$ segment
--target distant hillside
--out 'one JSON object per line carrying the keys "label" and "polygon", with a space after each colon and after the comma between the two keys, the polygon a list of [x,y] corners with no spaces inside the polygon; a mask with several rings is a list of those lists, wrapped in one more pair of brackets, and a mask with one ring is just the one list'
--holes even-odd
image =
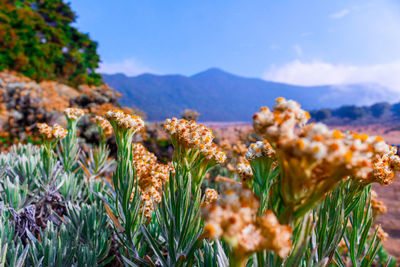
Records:
{"label": "distant hillside", "polygon": [[360,84],[340,86],[317,86],[305,87],[265,81],[261,79],[241,77],[213,68],[189,77],[180,75],[161,75],[145,74],[134,77],[128,77],[123,74],[103,75],[104,81],[123,95],[120,101],[122,105],[130,106],[134,105],[145,112],[149,120],[163,120],[167,117],[178,116],[185,108],[196,109],[200,114],[200,121],[250,121],[253,114],[262,106],[272,106],[276,97],[281,96],[299,101],[305,109],[310,110],[325,108],[335,108],[343,105],[360,104],[371,104],[378,101],[386,101],[393,98],[393,93],[389,93],[387,89],[378,85],[370,84]]}
{"label": "distant hillside", "polygon": [[338,108],[334,109],[326,109],[314,110],[310,112],[313,121],[322,122],[333,125],[358,125],[381,124],[392,124],[396,123],[397,125],[400,120],[400,103],[390,104],[387,102],[381,102],[368,106],[358,106],[352,105],[342,106]]}

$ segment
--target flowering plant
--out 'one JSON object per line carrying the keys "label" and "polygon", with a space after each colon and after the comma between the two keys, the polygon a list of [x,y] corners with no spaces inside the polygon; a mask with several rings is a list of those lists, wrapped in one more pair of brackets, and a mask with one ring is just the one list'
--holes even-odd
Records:
{"label": "flowering plant", "polygon": [[[162,162],[141,143],[134,142],[134,137],[144,129],[144,122],[140,117],[113,110],[91,120],[99,127],[99,143],[92,148],[81,150],[78,141],[78,121],[85,113],[79,109],[67,109],[65,113],[68,124],[67,130],[58,125],[38,124],[39,132],[43,138],[43,146],[21,145],[15,147],[8,153],[0,153],[0,206],[0,265],[17,266],[123,266],[347,266],[396,265],[381,246],[387,235],[373,220],[387,209],[371,189],[371,184],[389,185],[394,179],[395,172],[400,170],[400,160],[395,147],[388,146],[382,138],[333,130],[322,124],[306,124],[310,116],[296,102],[278,97],[273,110],[262,108],[254,117],[254,129],[258,135],[248,149],[241,143],[233,146],[221,141],[221,147],[235,147],[236,167],[226,166],[239,174],[232,178],[220,176],[227,174],[225,167],[217,168],[226,161],[226,155],[214,141],[213,132],[204,125],[182,119],[169,119],[164,122],[164,129],[170,134],[174,148],[172,162]],[[114,133],[117,146],[115,162],[107,144],[107,139]]]}

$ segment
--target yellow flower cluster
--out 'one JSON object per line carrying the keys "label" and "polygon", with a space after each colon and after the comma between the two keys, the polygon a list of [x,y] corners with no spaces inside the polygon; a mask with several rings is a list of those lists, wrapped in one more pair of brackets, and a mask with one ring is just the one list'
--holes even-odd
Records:
{"label": "yellow flower cluster", "polygon": [[133,163],[135,167],[136,178],[138,182],[142,200],[143,202],[143,207],[145,215],[147,218],[151,217],[151,213],[154,209],[153,205],[153,201],[156,203],[160,203],[161,199],[161,194],[162,186],[163,182],[168,182],[170,173],[174,174],[174,167],[170,164],[159,164],[155,155],[147,150],[143,145],[139,143],[132,144],[133,154]]}
{"label": "yellow flower cluster", "polygon": [[365,180],[360,182],[370,183],[375,182],[381,183],[379,184],[383,185],[387,185],[393,182],[394,178],[394,171],[400,171],[400,158],[397,154],[397,147],[389,147],[389,149],[383,153],[375,155],[373,162],[373,170]]}
{"label": "yellow flower cluster", "polygon": [[163,124],[165,129],[172,137],[176,138],[179,143],[185,147],[198,149],[207,159],[215,161],[217,163],[221,163],[225,162],[226,158],[225,153],[220,150],[213,142],[214,136],[211,129],[202,124],[198,124],[194,121],[190,121],[183,119],[171,118],[173,119],[167,119]]}
{"label": "yellow flower cluster", "polygon": [[79,108],[68,108],[64,110],[64,114],[65,114],[68,120],[75,121],[79,120],[84,114],[84,110]]}
{"label": "yellow flower cluster", "polygon": [[216,190],[211,188],[207,188],[205,192],[205,196],[204,200],[202,204],[204,206],[210,205],[212,203],[216,200],[220,198],[217,191]]}
{"label": "yellow flower cluster", "polygon": [[203,209],[203,216],[205,220],[205,235],[213,239],[222,237],[227,243],[231,245],[235,253],[244,257],[254,252],[265,250],[271,250],[283,257],[287,256],[291,249],[292,245],[291,241],[292,231],[289,226],[280,225],[276,217],[272,211],[267,211],[264,215],[256,217],[259,207],[259,201],[250,189],[244,188],[240,184],[230,183],[225,183],[221,195],[222,197]]}
{"label": "yellow flower cluster", "polygon": [[256,133],[264,135],[271,142],[278,142],[279,140],[290,139],[294,139],[294,134],[293,130],[297,124],[301,126],[307,122],[310,117],[309,113],[301,109],[300,104],[292,100],[287,100],[281,97],[276,99],[276,103],[274,107],[274,111],[270,111],[267,107],[262,107],[259,112],[253,115],[253,126]]}
{"label": "yellow flower cluster", "polygon": [[378,194],[373,190],[371,190],[371,206],[373,213],[374,216],[376,216],[380,214],[385,213],[387,212],[387,208],[385,204],[382,201],[378,200]]}
{"label": "yellow flower cluster", "polygon": [[[320,123],[303,126],[307,121],[309,117],[308,113],[302,110],[297,102],[278,97],[273,112],[263,107],[258,114],[254,114],[254,127],[257,132],[269,140],[276,149],[281,159],[285,157],[290,165],[297,164],[300,166],[291,166],[292,171],[298,168],[306,169],[308,176],[312,178],[313,182],[329,177],[335,176],[336,179],[342,179],[349,175],[358,179],[367,179],[374,170],[374,157],[377,155],[383,155],[389,152],[389,146],[379,137],[370,137],[366,135],[353,133],[345,134],[337,130],[331,130],[325,125]],[[374,181],[382,183],[387,183],[379,179]],[[297,125],[302,125],[301,129],[295,129]]]}
{"label": "yellow flower cluster", "polygon": [[255,143],[253,143],[250,145],[246,154],[246,159],[250,161],[260,157],[265,156],[269,158],[274,158],[275,156],[275,152],[274,150],[267,140],[263,140],[265,141],[258,141]]}
{"label": "yellow flower cluster", "polygon": [[38,126],[39,132],[46,140],[50,141],[62,139],[66,137],[68,132],[69,131],[65,129],[61,126],[57,124],[54,124],[53,127],[50,126],[45,123],[38,123],[37,126]]}
{"label": "yellow flower cluster", "polygon": [[140,116],[125,114],[123,111],[119,110],[111,110],[106,113],[105,118],[109,120],[112,125],[114,124],[119,127],[128,130],[133,130],[137,132],[143,129],[144,125],[144,123]]}
{"label": "yellow flower cluster", "polygon": [[106,137],[110,137],[113,133],[113,129],[112,126],[109,121],[100,116],[96,116],[91,120],[95,123],[102,129]]}
{"label": "yellow flower cluster", "polygon": [[375,227],[375,231],[377,231],[377,239],[382,241],[383,242],[387,240],[385,239],[387,239],[389,235],[384,231],[380,225],[376,225]]}
{"label": "yellow flower cluster", "polygon": [[253,179],[253,173],[250,164],[247,162],[243,162],[245,163],[239,163],[236,168],[239,175],[240,179],[242,183],[246,183]]}
{"label": "yellow flower cluster", "polygon": [[273,212],[268,209],[263,215],[257,218],[257,222],[261,231],[261,235],[269,238],[264,240],[263,248],[267,250],[272,250],[276,252],[282,258],[289,254],[292,246],[291,238],[292,236],[292,229],[288,226],[284,225],[280,225],[277,218]]}

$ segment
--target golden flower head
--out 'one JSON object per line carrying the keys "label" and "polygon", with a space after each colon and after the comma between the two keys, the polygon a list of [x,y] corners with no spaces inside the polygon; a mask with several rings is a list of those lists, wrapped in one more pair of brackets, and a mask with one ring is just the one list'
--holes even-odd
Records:
{"label": "golden flower head", "polygon": [[[289,101],[283,100],[278,100],[274,111],[264,110],[260,112],[267,114],[275,118],[268,124],[264,122],[263,127],[264,130],[263,135],[273,144],[281,158],[285,157],[289,159],[297,158],[300,163],[307,164],[302,168],[313,166],[314,169],[309,171],[310,176],[318,178],[313,170],[319,171],[324,169],[326,174],[327,170],[338,169],[347,174],[338,178],[343,178],[349,175],[361,179],[367,179],[369,174],[373,171],[373,164],[375,156],[389,153],[389,146],[384,142],[382,138],[360,134],[352,133],[346,134],[336,130],[331,130],[325,125],[321,123],[311,124],[306,125],[295,132],[295,125],[306,122],[308,118],[307,113],[299,108],[300,106]],[[255,121],[259,121],[261,116],[256,116]],[[287,115],[282,117],[282,113]]]}
{"label": "golden flower head", "polygon": [[169,180],[170,173],[174,174],[174,169],[172,164],[161,164],[157,162],[157,158],[154,154],[150,152],[140,143],[136,143],[132,145],[133,157],[133,162],[135,169],[136,178],[139,184],[139,189],[142,195],[141,195],[143,203],[142,203],[145,215],[147,218],[151,218],[151,213],[153,210],[153,201],[160,204],[162,191],[162,184]]}
{"label": "golden flower head", "polygon": [[243,163],[239,163],[237,166],[237,171],[239,175],[240,179],[243,182],[241,183],[246,183],[253,179],[253,173],[250,164],[247,162]]}
{"label": "golden flower head", "polygon": [[263,215],[257,218],[257,225],[259,226],[262,235],[270,238],[263,238],[262,248],[273,251],[278,255],[283,258],[288,255],[291,249],[292,245],[291,239],[292,235],[292,230],[289,226],[285,225],[280,225],[275,215],[271,210],[267,210]]}
{"label": "golden flower head", "polygon": [[235,154],[240,155],[245,154],[247,152],[247,148],[246,145],[239,141],[239,142],[233,145],[232,149]]}
{"label": "golden flower head", "polygon": [[260,157],[265,156],[269,158],[274,158],[275,156],[275,152],[274,150],[267,140],[263,140],[265,141],[258,141],[255,143],[253,143],[250,145],[246,154],[246,158],[250,161]]}
{"label": "golden flower head", "polygon": [[207,159],[215,161],[217,163],[222,163],[226,161],[226,156],[225,152],[221,151],[219,147],[213,143],[214,136],[211,129],[208,128],[202,124],[198,124],[194,121],[190,121],[183,119],[171,118],[173,119],[167,119],[163,124],[165,130],[179,142],[182,146],[190,148],[195,148],[199,150]]}
{"label": "golden flower head", "polygon": [[387,208],[385,204],[382,201],[378,200],[378,194],[373,190],[371,190],[371,206],[373,213],[374,216],[376,216],[380,214],[385,213],[387,212]]}
{"label": "golden flower head", "polygon": [[136,132],[141,131],[144,127],[144,121],[139,116],[126,114],[123,111],[119,110],[111,110],[113,111],[108,111],[105,116],[106,119],[110,122],[113,127],[116,127],[128,130],[133,130]]}
{"label": "golden flower head", "polygon": [[93,122],[95,123],[101,128],[107,138],[113,134],[113,130],[112,126],[109,121],[104,118],[100,116],[96,116],[93,118]]}
{"label": "golden flower head", "polygon": [[302,126],[307,122],[310,117],[309,113],[305,111],[300,108],[300,104],[292,100],[286,100],[285,98],[279,97],[276,101],[273,112],[267,108],[269,107],[262,107],[259,112],[253,115],[253,126],[256,133],[264,135],[268,140],[272,142],[284,138],[292,138],[294,133],[293,134],[293,129],[298,125]]}
{"label": "golden flower head", "polygon": [[370,172],[366,178],[358,180],[359,182],[368,184],[371,183],[376,182],[382,185],[387,185],[393,182],[394,178],[395,172],[400,170],[400,158],[397,154],[397,147],[390,147],[382,151],[374,156],[372,166],[372,172]]}
{"label": "golden flower head", "polygon": [[69,131],[65,129],[61,126],[57,124],[54,124],[53,127],[50,126],[45,123],[38,123],[37,127],[38,125],[39,132],[46,140],[50,141],[62,139],[66,137],[68,132]]}
{"label": "golden flower head", "polygon": [[[382,184],[387,184],[391,182],[392,174],[386,167],[392,168],[397,165],[397,156],[390,152],[390,147],[379,137],[353,133],[343,133],[337,130],[331,130],[325,125],[321,123],[315,123],[304,125],[309,117],[308,113],[300,108],[296,102],[279,98],[276,103],[273,111],[263,107],[254,117],[254,129],[269,141],[275,150],[278,161],[283,174],[280,181],[284,202],[294,209],[293,213],[299,214],[305,212],[302,207],[310,208],[322,198],[343,179],[350,176],[355,182],[365,183],[378,182]],[[393,160],[389,160],[389,154],[393,156]]]}
{"label": "golden flower head", "polygon": [[212,203],[216,200],[220,198],[217,191],[216,190],[211,188],[207,188],[205,192],[205,196],[204,200],[203,205],[204,206],[208,205]]}
{"label": "golden flower head", "polygon": [[285,257],[291,249],[291,231],[290,227],[280,225],[272,212],[268,211],[262,216],[257,217],[259,202],[257,198],[250,189],[242,187],[242,185],[233,183],[225,183],[222,189],[221,198],[215,201],[210,205],[203,208],[203,216],[205,220],[205,235],[213,239],[222,238],[240,255],[245,256],[257,251],[268,250],[272,250],[279,254],[281,257]]}
{"label": "golden flower head", "polygon": [[375,227],[375,231],[377,231],[377,239],[383,242],[387,239],[389,235],[384,231],[380,225],[376,225]]}
{"label": "golden flower head", "polygon": [[76,121],[80,119],[84,114],[84,110],[79,108],[68,108],[64,110],[64,114],[65,114],[68,120],[72,121]]}

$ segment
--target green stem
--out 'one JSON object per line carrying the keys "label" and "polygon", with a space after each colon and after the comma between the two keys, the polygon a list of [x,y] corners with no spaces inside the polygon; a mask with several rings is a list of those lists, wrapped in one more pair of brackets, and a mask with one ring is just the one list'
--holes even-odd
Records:
{"label": "green stem", "polygon": [[260,267],[266,266],[265,257],[265,255],[264,251],[260,251],[262,252],[258,252],[256,253],[257,261],[257,266]]}

